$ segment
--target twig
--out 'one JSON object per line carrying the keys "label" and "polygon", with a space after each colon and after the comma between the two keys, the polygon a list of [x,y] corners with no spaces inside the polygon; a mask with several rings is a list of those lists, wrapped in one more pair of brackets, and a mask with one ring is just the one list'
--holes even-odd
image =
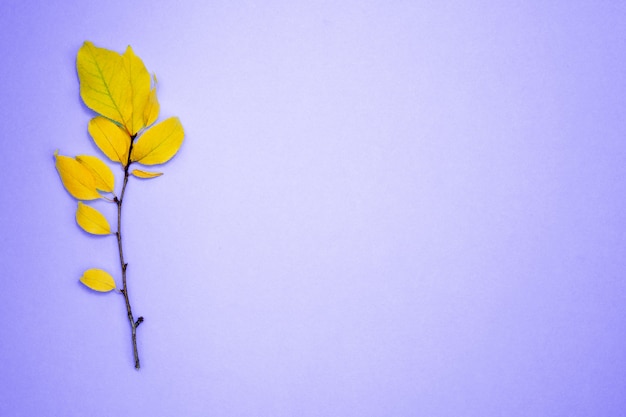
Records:
{"label": "twig", "polygon": [[124,176],[122,190],[119,198],[115,196],[114,201],[117,206],[117,212],[118,216],[117,221],[117,230],[116,234],[118,243],[120,261],[123,287],[120,292],[124,297],[129,321],[131,329],[135,368],[140,370],[140,363],[137,346],[136,328],[144,321],[143,317],[139,317],[135,322],[128,294],[126,274],[128,265],[124,260],[122,238],[121,228],[122,206],[129,175],[129,168],[132,162],[131,157],[133,143],[136,136],[132,136],[129,150],[127,163],[124,167]]}

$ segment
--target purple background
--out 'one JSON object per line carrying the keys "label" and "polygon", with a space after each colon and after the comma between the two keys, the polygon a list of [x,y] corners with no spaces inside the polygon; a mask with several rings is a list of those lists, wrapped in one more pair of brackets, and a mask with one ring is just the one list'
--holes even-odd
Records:
{"label": "purple background", "polygon": [[[626,3],[618,1],[206,1],[3,1],[0,5],[0,69],[2,290],[0,294],[0,416],[626,416],[626,181]],[[133,370],[129,328],[121,295],[92,293],[77,282],[84,268],[101,267],[119,275],[114,238],[86,236],[74,223],[75,201],[64,191],[53,164],[52,152],[99,154],[86,133],[91,112],[80,103],[74,57],[84,40],[122,52],[128,43],[159,78],[161,117],[180,116],[186,131],[186,142],[158,180],[130,182],[124,212],[130,290],[134,311],[147,319],[138,331],[142,370]]]}

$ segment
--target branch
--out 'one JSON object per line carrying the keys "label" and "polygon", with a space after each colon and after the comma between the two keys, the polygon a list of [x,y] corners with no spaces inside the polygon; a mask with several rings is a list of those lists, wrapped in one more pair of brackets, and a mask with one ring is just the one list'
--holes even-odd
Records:
{"label": "branch", "polygon": [[119,198],[115,197],[114,201],[117,205],[118,220],[117,223],[117,230],[116,234],[118,243],[120,262],[122,274],[122,278],[123,288],[119,291],[124,297],[129,321],[131,329],[135,368],[140,370],[140,363],[137,346],[136,329],[143,321],[143,317],[139,317],[135,322],[133,315],[128,293],[126,274],[128,265],[124,260],[122,238],[121,228],[122,208],[123,202],[129,175],[129,168],[132,162],[131,159],[131,153],[135,136],[132,136],[129,150],[127,163],[124,167],[124,176],[122,190]]}

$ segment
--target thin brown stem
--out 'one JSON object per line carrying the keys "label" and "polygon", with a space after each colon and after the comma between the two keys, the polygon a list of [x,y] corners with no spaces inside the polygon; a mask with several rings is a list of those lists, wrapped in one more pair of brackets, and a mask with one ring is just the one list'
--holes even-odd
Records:
{"label": "thin brown stem", "polygon": [[120,196],[113,199],[116,204],[118,217],[117,220],[117,231],[116,233],[118,245],[122,277],[122,281],[123,287],[120,291],[124,297],[130,326],[131,328],[133,350],[135,365],[135,369],[140,369],[140,363],[137,346],[136,328],[144,321],[143,317],[140,317],[135,321],[132,311],[128,293],[127,280],[126,274],[128,265],[124,259],[121,228],[122,210],[123,201],[129,176],[129,168],[131,164],[131,156],[132,148],[135,137],[131,137],[131,142],[128,159],[124,167],[124,176],[122,188]]}

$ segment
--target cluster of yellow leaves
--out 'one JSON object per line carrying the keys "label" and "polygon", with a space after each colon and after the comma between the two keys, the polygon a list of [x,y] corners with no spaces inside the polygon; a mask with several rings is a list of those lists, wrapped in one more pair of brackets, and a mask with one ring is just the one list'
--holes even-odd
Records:
{"label": "cluster of yellow leaves", "polygon": [[[138,178],[146,179],[158,177],[163,173],[137,169],[129,170],[130,164],[156,165],[166,163],[178,152],[184,137],[183,127],[178,118],[172,117],[155,124],[160,108],[156,94],[156,77],[151,77],[142,61],[129,46],[123,54],[95,46],[90,42],[85,42],[77,54],[77,70],[80,83],[80,94],[85,104],[98,114],[89,122],[88,130],[95,144],[107,158],[120,164],[126,177],[130,174]],[[85,155],[73,157],[60,155],[55,151],[55,166],[67,191],[79,201],[76,213],[77,224],[86,232],[97,235],[111,235],[110,224],[104,215],[96,209],[81,202],[104,198],[109,201],[114,201],[103,196],[101,192],[114,194],[115,178],[109,166],[98,157]],[[80,280],[90,288],[99,291],[109,291],[115,288],[115,283],[110,275],[103,270],[89,269]]]}
{"label": "cluster of yellow leaves", "polygon": [[95,47],[91,42],[85,42],[78,52],[77,67],[80,84],[80,94],[85,104],[100,115],[92,119],[89,124],[89,132],[98,148],[113,162],[119,162],[124,168],[134,161],[146,165],[164,164],[175,155],[183,142],[184,134],[183,128],[178,118],[172,117],[152,126],[158,117],[160,108],[156,94],[156,78],[150,76],[143,62],[134,53],[130,46],[121,54],[102,48]]}

